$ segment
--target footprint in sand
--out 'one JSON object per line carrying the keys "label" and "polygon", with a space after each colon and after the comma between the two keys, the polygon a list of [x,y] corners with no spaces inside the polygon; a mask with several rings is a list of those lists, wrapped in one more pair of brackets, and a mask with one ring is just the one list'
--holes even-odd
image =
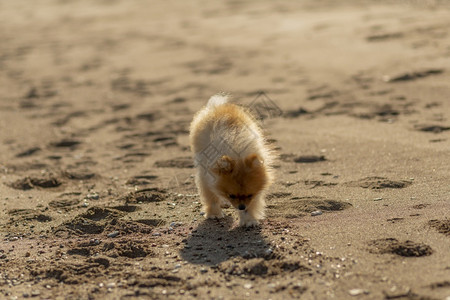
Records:
{"label": "footprint in sand", "polygon": [[346,185],[348,186],[355,187],[359,187],[371,189],[375,189],[396,188],[404,188],[409,186],[413,183],[411,181],[403,180],[391,180],[384,177],[379,177],[375,176],[373,177],[366,177],[356,181],[347,182]]}
{"label": "footprint in sand", "polygon": [[126,204],[131,203],[136,203],[143,202],[141,203],[156,202],[160,202],[166,200],[169,196],[166,191],[158,188],[148,188],[132,192],[122,197],[121,200],[125,202]]}
{"label": "footprint in sand", "polygon": [[194,164],[192,158],[190,157],[180,157],[172,159],[156,161],[154,165],[159,168],[194,168]]}
{"label": "footprint in sand", "polygon": [[40,151],[42,149],[39,147],[34,147],[30,148],[15,155],[19,158],[23,157],[27,157],[32,155]]}
{"label": "footprint in sand", "polygon": [[[149,246],[145,242],[136,240],[124,240],[126,239],[113,242],[107,242],[103,244],[96,242],[86,242],[80,243],[69,249],[68,248],[67,255],[77,255],[87,257],[94,255],[102,254],[108,257],[113,258],[124,257],[129,258],[133,258],[146,257],[153,254]],[[96,262],[100,265],[107,267],[109,266],[109,259],[105,257],[100,260],[96,258],[92,261]]]}
{"label": "footprint in sand", "polygon": [[98,207],[91,207],[86,211],[78,215],[74,218],[64,223],[54,230],[55,235],[60,236],[64,235],[64,233],[72,233],[80,235],[91,234],[96,234],[116,232],[124,235],[138,232],[147,234],[151,232],[154,227],[164,224],[163,220],[158,220],[154,219],[151,223],[148,219],[128,220],[124,220],[123,217],[130,213],[140,210],[140,207],[132,205],[124,205],[106,208]]}
{"label": "footprint in sand", "polygon": [[350,114],[353,116],[362,119],[372,119],[377,118],[377,120],[384,122],[388,122],[392,120],[402,113],[404,112],[408,112],[408,109],[399,106],[395,107],[393,105],[389,104],[385,104],[381,105],[378,105],[370,109],[369,111],[362,113]]}
{"label": "footprint in sand", "polygon": [[14,224],[20,221],[31,221],[44,222],[48,222],[52,220],[50,216],[43,214],[38,210],[30,209],[12,209],[7,212],[8,215],[12,216],[12,217],[9,223]]}
{"label": "footprint in sand", "polygon": [[55,177],[27,177],[20,179],[8,184],[10,187],[15,189],[22,190],[29,190],[35,188],[54,188],[58,187],[62,184],[61,180]]}
{"label": "footprint in sand", "polygon": [[450,237],[450,219],[446,219],[442,220],[430,220],[428,223],[429,226],[437,230],[438,232]]}
{"label": "footprint in sand", "polygon": [[391,32],[389,33],[383,33],[370,35],[366,37],[366,40],[369,42],[380,42],[385,41],[402,38],[405,35],[401,32]]}
{"label": "footprint in sand", "polygon": [[305,155],[301,156],[295,157],[293,161],[297,163],[312,163],[326,161],[326,160],[325,156],[321,155],[320,156],[314,155]]}
{"label": "footprint in sand", "polygon": [[132,205],[120,205],[116,206],[109,207],[107,208],[117,210],[119,211],[129,213],[141,210],[142,209],[138,206]]}
{"label": "footprint in sand", "polygon": [[144,161],[145,158],[151,155],[150,154],[150,153],[145,152],[141,152],[137,151],[138,152],[130,152],[120,157],[115,158],[115,160],[119,160],[123,162],[124,163],[135,163]]}
{"label": "footprint in sand", "polygon": [[73,192],[75,193],[64,193],[58,196],[57,199],[53,200],[49,202],[49,206],[52,208],[60,210],[70,210],[75,206],[81,203],[81,193],[77,192]]}
{"label": "footprint in sand", "polygon": [[312,189],[318,187],[324,187],[333,186],[337,185],[337,183],[331,182],[327,182],[320,180],[307,180],[303,182],[305,183],[304,184],[310,187],[310,189]]}
{"label": "footprint in sand", "polygon": [[394,83],[399,82],[416,80],[422,78],[429,77],[429,76],[442,74],[444,71],[444,69],[425,69],[425,70],[406,72],[401,74],[390,76],[386,75],[383,79],[385,82]]}
{"label": "footprint in sand", "polygon": [[379,239],[369,242],[369,252],[373,253],[382,254],[389,253],[394,254],[405,257],[416,257],[427,256],[432,255],[433,251],[431,247],[423,243],[417,243],[409,240],[405,241],[399,241],[394,238],[387,238],[383,239]]}
{"label": "footprint in sand", "polygon": [[158,178],[158,176],[152,175],[138,175],[128,179],[126,182],[127,185],[137,186],[138,185],[146,185],[151,184],[154,180]]}
{"label": "footprint in sand", "polygon": [[436,133],[440,133],[444,131],[450,130],[450,126],[433,125],[427,124],[425,125],[418,125],[414,126],[415,130],[425,132]]}
{"label": "footprint in sand", "polygon": [[339,211],[352,207],[352,204],[343,201],[331,200],[320,197],[293,197],[288,200],[285,199],[281,201],[275,203],[275,199],[267,206],[268,210],[268,215],[272,217],[298,218],[315,211],[319,210],[324,212],[328,212]]}
{"label": "footprint in sand", "polygon": [[290,153],[288,154],[281,154],[280,156],[280,160],[286,162],[305,163],[311,163],[322,162],[328,160],[322,155],[300,155],[300,156]]}
{"label": "footprint in sand", "polygon": [[57,148],[67,148],[72,150],[80,144],[81,144],[81,142],[77,140],[69,139],[64,139],[59,141],[51,143],[50,146]]}
{"label": "footprint in sand", "polygon": [[74,180],[87,180],[92,179],[97,176],[96,175],[96,174],[87,169],[78,169],[80,170],[74,169],[68,169],[64,171],[63,170],[62,175],[69,179]]}
{"label": "footprint in sand", "polygon": [[162,226],[167,223],[163,220],[159,219],[138,219],[140,220],[136,220],[136,222],[144,224],[150,226],[154,227],[158,227]]}
{"label": "footprint in sand", "polygon": [[266,196],[266,199],[269,200],[274,199],[285,198],[292,195],[292,193],[290,192],[273,192],[275,193],[271,193]]}
{"label": "footprint in sand", "polygon": [[108,223],[110,223],[116,220],[124,215],[122,212],[114,210],[104,208],[96,207],[91,207],[85,212],[77,216],[73,219],[69,221],[64,223],[56,229],[56,232],[61,231],[69,231],[73,232],[77,234],[99,234],[103,232]]}
{"label": "footprint in sand", "polygon": [[161,135],[156,137],[151,141],[154,143],[159,146],[166,147],[173,146],[177,146],[178,144],[178,143],[175,136],[174,136]]}
{"label": "footprint in sand", "polygon": [[268,260],[264,258],[253,258],[244,261],[240,264],[237,265],[235,261],[226,261],[219,264],[218,269],[225,274],[237,276],[242,277],[243,274],[251,276],[272,276],[280,274],[284,274],[290,272],[295,272],[293,271],[304,273],[305,275],[312,272],[311,268],[304,266],[301,262],[297,261],[291,261],[285,260],[281,261],[277,260]]}

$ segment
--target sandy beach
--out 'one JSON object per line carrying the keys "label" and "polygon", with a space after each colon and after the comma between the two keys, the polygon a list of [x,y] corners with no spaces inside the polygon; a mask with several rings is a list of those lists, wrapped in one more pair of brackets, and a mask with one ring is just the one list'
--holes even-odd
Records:
{"label": "sandy beach", "polygon": [[[0,1],[0,299],[272,299],[450,299],[450,4],[445,1],[328,1],[213,1],[72,0]],[[258,228],[239,228],[235,210],[229,207],[223,220],[205,220],[194,180],[195,167],[189,145],[189,125],[194,115],[217,92],[229,92],[236,103],[247,107],[254,113],[277,152],[275,181],[267,196],[267,216]]]}

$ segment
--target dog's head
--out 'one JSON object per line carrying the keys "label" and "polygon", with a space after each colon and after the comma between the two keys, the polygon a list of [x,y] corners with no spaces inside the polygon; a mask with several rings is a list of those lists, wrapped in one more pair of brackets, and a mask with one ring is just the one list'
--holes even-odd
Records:
{"label": "dog's head", "polygon": [[228,156],[223,156],[219,158],[212,170],[216,177],[216,190],[236,208],[240,210],[246,210],[256,196],[265,189],[269,182],[269,178],[266,167],[260,157],[256,154],[250,154],[244,159],[236,160]]}

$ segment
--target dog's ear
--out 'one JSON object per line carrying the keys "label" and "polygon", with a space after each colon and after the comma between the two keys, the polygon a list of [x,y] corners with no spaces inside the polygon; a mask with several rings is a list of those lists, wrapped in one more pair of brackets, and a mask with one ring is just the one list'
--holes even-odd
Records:
{"label": "dog's ear", "polygon": [[230,157],[225,155],[223,156],[217,160],[216,165],[212,170],[215,173],[219,175],[228,174],[232,173],[232,170],[233,172],[235,165],[235,161]]}
{"label": "dog's ear", "polygon": [[244,161],[246,167],[251,169],[256,168],[262,166],[264,162],[263,161],[256,153],[254,153],[247,156]]}

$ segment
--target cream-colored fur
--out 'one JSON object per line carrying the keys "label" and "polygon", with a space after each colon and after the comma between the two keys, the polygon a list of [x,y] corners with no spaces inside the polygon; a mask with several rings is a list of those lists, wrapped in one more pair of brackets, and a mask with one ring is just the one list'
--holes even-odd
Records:
{"label": "cream-colored fur", "polygon": [[258,220],[264,217],[265,200],[264,193],[272,181],[272,169],[273,153],[267,145],[262,132],[256,121],[244,108],[228,102],[228,97],[223,95],[216,95],[211,97],[206,106],[195,115],[190,128],[190,143],[195,156],[195,161],[197,169],[196,182],[207,218],[223,218],[222,206],[230,204],[239,209],[240,226],[252,226],[258,224]]}

